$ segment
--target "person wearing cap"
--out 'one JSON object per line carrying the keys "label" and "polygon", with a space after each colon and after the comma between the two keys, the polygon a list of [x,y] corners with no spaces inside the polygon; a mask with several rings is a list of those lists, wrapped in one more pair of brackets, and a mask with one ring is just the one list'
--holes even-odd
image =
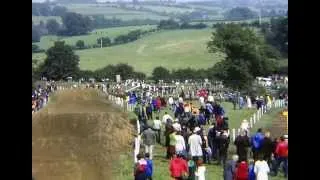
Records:
{"label": "person wearing cap", "polygon": [[192,134],[189,138],[188,140],[189,148],[189,153],[190,153],[192,157],[195,162],[199,159],[198,158],[203,156],[202,147],[202,140],[200,135],[198,133],[202,130],[198,127],[195,127],[195,128]]}

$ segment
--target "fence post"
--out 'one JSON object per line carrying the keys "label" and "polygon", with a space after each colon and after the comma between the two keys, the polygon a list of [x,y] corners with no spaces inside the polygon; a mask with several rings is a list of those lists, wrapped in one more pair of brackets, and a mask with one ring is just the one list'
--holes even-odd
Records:
{"label": "fence post", "polygon": [[238,129],[238,133],[236,134],[240,135],[240,133],[241,129],[239,127]]}
{"label": "fence post", "polygon": [[232,132],[233,143],[235,140],[235,129],[233,127]]}
{"label": "fence post", "polygon": [[259,120],[259,115],[260,109],[256,112],[257,116],[256,114],[257,120],[258,122]]}
{"label": "fence post", "polygon": [[251,116],[250,121],[250,128],[254,127],[253,126],[253,120]]}
{"label": "fence post", "polygon": [[263,104],[260,110],[261,114],[260,112],[260,119],[262,115],[263,115],[265,107]]}
{"label": "fence post", "polygon": [[254,113],[253,116],[253,122],[255,125],[256,121],[256,113]]}

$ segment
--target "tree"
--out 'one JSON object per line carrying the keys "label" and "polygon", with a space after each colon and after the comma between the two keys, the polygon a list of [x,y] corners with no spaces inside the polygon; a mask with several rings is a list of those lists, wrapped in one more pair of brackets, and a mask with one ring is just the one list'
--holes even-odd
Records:
{"label": "tree", "polygon": [[226,59],[219,63],[214,66],[214,73],[216,77],[224,82],[228,86],[240,90],[249,88],[253,81],[255,77],[268,75],[273,72],[278,62],[271,58],[275,58],[275,55],[269,53],[272,51],[267,51],[266,45],[264,41],[258,37],[254,31],[247,28],[243,28],[239,25],[235,24],[228,24],[219,28],[214,32],[212,34],[212,40],[208,44],[209,52],[214,53],[223,51],[226,55]]}
{"label": "tree", "polygon": [[269,29],[265,28],[261,31],[265,34],[265,39],[267,43],[268,43],[274,47],[278,50],[285,56],[287,56],[288,50],[288,18],[286,17],[284,18],[276,18],[278,19],[272,18],[271,20],[271,24]]}
{"label": "tree", "polygon": [[157,81],[162,80],[169,80],[171,75],[169,70],[161,66],[157,67],[156,66],[153,70],[152,74],[152,78]]}
{"label": "tree", "polygon": [[254,12],[247,7],[237,7],[235,8],[234,8],[229,11],[225,14],[225,18],[227,18],[229,20],[240,20],[256,18],[257,17],[257,13]]}
{"label": "tree", "polygon": [[111,39],[108,37],[101,37],[103,38],[99,38],[97,40],[97,44],[101,45],[99,44],[101,44],[101,39],[102,39],[102,46],[104,47],[112,45],[111,44]]}
{"label": "tree", "polygon": [[76,47],[80,49],[84,49],[85,48],[85,44],[83,40],[78,40],[76,43]]}
{"label": "tree", "polygon": [[49,34],[56,35],[58,32],[60,28],[60,24],[54,19],[49,19],[47,22],[46,27],[48,31]]}
{"label": "tree", "polygon": [[64,78],[70,77],[68,76],[74,77],[78,74],[79,70],[79,58],[73,51],[71,47],[72,46],[66,45],[64,41],[56,41],[53,47],[49,48],[46,52],[47,57],[44,62],[41,68],[42,75],[50,79],[57,80],[66,79]]}
{"label": "tree", "polygon": [[52,16],[64,16],[67,11],[67,8],[62,6],[57,6],[53,7],[52,11],[51,15],[52,13]]}
{"label": "tree", "polygon": [[41,38],[39,30],[34,27],[32,27],[32,42],[40,42],[40,36]]}
{"label": "tree", "polygon": [[88,32],[92,30],[92,22],[90,18],[86,16],[83,16],[80,14],[75,13],[71,12],[67,12],[62,18],[63,23],[66,29],[63,32],[64,35],[68,35],[70,36],[87,34]]}

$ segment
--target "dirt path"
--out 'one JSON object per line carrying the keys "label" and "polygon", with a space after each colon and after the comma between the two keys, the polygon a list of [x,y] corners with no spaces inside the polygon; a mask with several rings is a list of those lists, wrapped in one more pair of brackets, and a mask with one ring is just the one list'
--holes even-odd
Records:
{"label": "dirt path", "polygon": [[100,96],[95,92],[91,90],[77,90],[75,91],[67,91],[58,95],[56,101],[43,109],[33,116],[32,131],[32,169],[35,179],[50,180],[99,180],[112,179],[112,169],[120,153],[127,150],[132,139],[133,132],[133,128],[125,114],[104,101],[105,98]]}
{"label": "dirt path", "polygon": [[286,134],[286,121],[280,118],[280,114],[279,117],[274,120],[273,119],[272,126],[269,128],[271,133],[273,137],[279,137],[285,134]]}

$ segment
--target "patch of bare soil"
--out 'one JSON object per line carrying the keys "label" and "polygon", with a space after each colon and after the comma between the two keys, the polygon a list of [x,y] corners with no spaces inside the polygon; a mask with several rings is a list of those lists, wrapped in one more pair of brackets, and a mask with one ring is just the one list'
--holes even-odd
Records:
{"label": "patch of bare soil", "polygon": [[69,91],[61,92],[57,94],[53,102],[39,112],[33,115],[32,121],[32,162],[33,174],[36,179],[47,180],[102,180],[112,179],[112,169],[113,161],[118,159],[120,153],[128,149],[132,140],[134,131],[132,126],[129,122],[127,115],[122,112],[107,102],[105,97],[95,90],[71,90]]}
{"label": "patch of bare soil", "polygon": [[286,129],[286,122],[285,120],[280,118],[279,116],[277,119],[276,119],[272,122],[272,126],[269,129],[270,132],[272,137],[274,138],[278,137],[277,138],[285,134],[287,134]]}

